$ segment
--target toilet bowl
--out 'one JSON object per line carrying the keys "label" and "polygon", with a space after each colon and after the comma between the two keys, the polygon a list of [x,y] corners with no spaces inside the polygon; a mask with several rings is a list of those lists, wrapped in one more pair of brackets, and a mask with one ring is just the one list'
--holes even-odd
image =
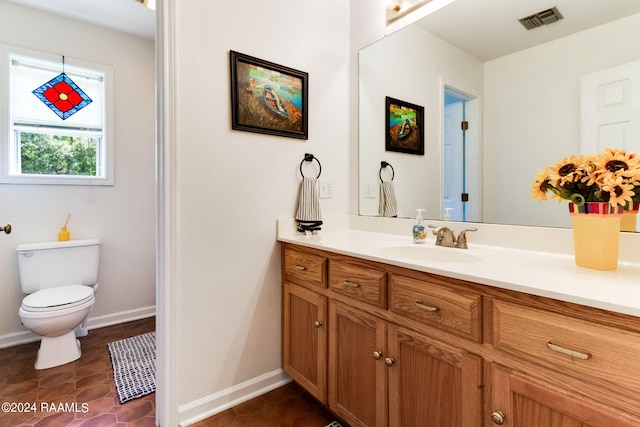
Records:
{"label": "toilet bowl", "polygon": [[77,360],[81,355],[80,345],[76,338],[75,329],[86,319],[95,301],[92,287],[77,285],[71,285],[63,287],[41,290],[25,297],[19,311],[20,318],[24,326],[42,338],[35,364],[35,369],[45,369]]}
{"label": "toilet bowl", "polygon": [[71,362],[81,357],[80,344],[76,337],[86,335],[84,324],[95,301],[94,290],[97,286],[98,261],[100,241],[94,239],[90,240],[29,244],[17,246],[22,289],[27,295],[23,300],[18,312],[23,325],[34,333],[42,337],[35,364],[35,369],[46,369]]}

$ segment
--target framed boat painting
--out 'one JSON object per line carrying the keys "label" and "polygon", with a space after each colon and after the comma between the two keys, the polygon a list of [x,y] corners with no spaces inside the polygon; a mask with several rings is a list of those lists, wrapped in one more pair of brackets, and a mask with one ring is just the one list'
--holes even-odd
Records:
{"label": "framed boat painting", "polygon": [[231,82],[232,123],[232,129],[308,140],[308,73],[296,70],[230,50]]}
{"label": "framed boat painting", "polygon": [[424,155],[424,107],[413,104],[386,96],[385,101],[386,132],[385,145],[385,151],[391,151],[402,152],[411,154]]}

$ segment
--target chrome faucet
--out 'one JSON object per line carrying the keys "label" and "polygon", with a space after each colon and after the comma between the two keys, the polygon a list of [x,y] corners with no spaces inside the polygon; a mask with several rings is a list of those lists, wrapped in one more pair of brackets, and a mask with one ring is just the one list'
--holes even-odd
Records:
{"label": "chrome faucet", "polygon": [[448,227],[442,226],[437,227],[432,225],[428,226],[433,229],[432,232],[436,237],[436,245],[438,246],[459,248],[464,249],[468,249],[466,233],[470,231],[477,231],[477,228],[467,229],[461,231],[456,239],[454,232],[450,229]]}

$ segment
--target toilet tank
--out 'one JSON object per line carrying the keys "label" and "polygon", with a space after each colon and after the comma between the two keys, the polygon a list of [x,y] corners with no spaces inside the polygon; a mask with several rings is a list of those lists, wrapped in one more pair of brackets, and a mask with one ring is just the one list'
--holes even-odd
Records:
{"label": "toilet tank", "polygon": [[100,243],[99,239],[86,239],[84,240],[75,240],[21,244],[16,249],[18,257],[19,272],[22,291],[27,294],[43,289],[71,285],[92,285],[97,283],[98,278]]}

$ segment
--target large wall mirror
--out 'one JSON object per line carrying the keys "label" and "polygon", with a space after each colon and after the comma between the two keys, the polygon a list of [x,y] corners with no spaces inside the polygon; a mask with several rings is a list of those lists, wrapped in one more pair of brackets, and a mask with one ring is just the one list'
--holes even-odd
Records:
{"label": "large wall mirror", "polygon": [[[379,188],[381,180],[393,182],[399,217],[414,217],[417,209],[425,209],[425,219],[444,219],[445,208],[454,220],[533,226],[570,227],[567,203],[541,202],[529,198],[531,183],[539,169],[584,151],[583,108],[584,77],[640,60],[640,2],[636,0],[557,0],[548,4],[537,0],[457,0],[448,6],[359,51],[359,214],[379,215]],[[386,96],[424,107],[424,155],[385,150]],[[563,19],[527,31],[519,19],[554,7]],[[640,152],[640,140],[631,139],[632,146],[619,147]],[[468,121],[468,130],[461,132],[461,121]],[[469,202],[461,203],[461,193],[467,193]],[[383,161],[393,166],[380,169]],[[544,16],[542,21],[555,20]]]}

